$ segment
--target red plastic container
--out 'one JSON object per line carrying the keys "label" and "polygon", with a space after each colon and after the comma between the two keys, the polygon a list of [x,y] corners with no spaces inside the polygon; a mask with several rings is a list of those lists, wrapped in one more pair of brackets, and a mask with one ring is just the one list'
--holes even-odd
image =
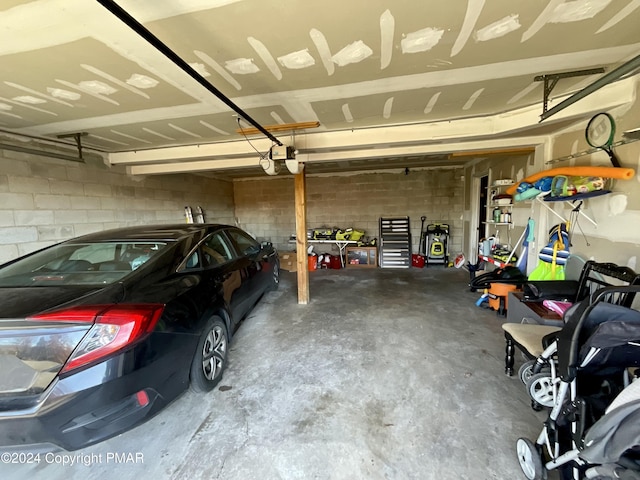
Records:
{"label": "red plastic container", "polygon": [[318,257],[315,255],[309,255],[308,258],[308,269],[309,271],[313,271],[317,270],[317,263]]}
{"label": "red plastic container", "polygon": [[332,255],[330,259],[330,267],[328,268],[335,269],[341,269],[342,267],[340,256],[334,255]]}
{"label": "red plastic container", "polygon": [[332,255],[328,254],[323,254],[322,256],[321,264],[321,268],[325,268],[328,269],[332,267],[330,265],[331,261]]}
{"label": "red plastic container", "polygon": [[412,254],[412,265],[413,267],[422,268],[425,266],[425,258],[423,255],[417,254]]}

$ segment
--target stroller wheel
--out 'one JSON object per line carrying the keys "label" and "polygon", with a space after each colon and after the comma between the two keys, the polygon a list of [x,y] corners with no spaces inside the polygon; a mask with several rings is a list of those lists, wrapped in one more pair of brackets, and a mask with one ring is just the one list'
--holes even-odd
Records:
{"label": "stroller wheel", "polygon": [[545,480],[547,477],[547,472],[542,463],[541,455],[535,445],[529,440],[525,438],[518,438],[516,445],[516,449],[519,463],[521,468],[528,480]]}
{"label": "stroller wheel", "polygon": [[527,391],[533,401],[542,406],[550,408],[554,406],[553,384],[552,379],[549,374],[544,372],[530,376],[526,383]]}
{"label": "stroller wheel", "polygon": [[535,364],[535,360],[531,360],[522,364],[518,371],[518,375],[523,384],[527,385],[526,384],[529,379],[533,374],[533,367]]}
{"label": "stroller wheel", "polygon": [[[518,371],[518,375],[523,384],[527,385],[527,382],[533,374],[533,368],[536,364],[536,360],[530,360],[523,363]],[[540,373],[544,373],[550,376],[550,368],[546,365],[541,368]]]}

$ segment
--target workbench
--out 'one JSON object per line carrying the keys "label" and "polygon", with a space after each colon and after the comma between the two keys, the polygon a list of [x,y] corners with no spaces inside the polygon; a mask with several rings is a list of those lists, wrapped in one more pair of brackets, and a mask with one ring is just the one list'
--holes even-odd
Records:
{"label": "workbench", "polygon": [[[306,240],[307,244],[332,244],[337,246],[339,250],[339,254],[342,268],[346,267],[345,266],[345,251],[348,245],[356,245],[359,243],[357,241],[347,240],[324,239],[312,240],[310,239]],[[297,244],[297,240],[289,240],[288,243]]]}

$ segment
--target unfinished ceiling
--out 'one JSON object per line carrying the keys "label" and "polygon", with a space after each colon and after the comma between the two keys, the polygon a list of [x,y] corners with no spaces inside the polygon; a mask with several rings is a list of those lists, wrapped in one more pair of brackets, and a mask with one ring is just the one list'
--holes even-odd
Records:
{"label": "unfinished ceiling", "polygon": [[[116,2],[261,125],[319,120],[320,128],[277,137],[288,143],[293,142],[309,162],[333,162],[337,170],[346,159],[365,160],[367,148],[406,148],[371,157],[411,161],[412,165],[450,163],[452,151],[465,150],[468,139],[504,138],[504,146],[531,146],[534,137],[583,117],[593,106],[586,105],[581,111],[537,124],[541,112],[542,83],[533,81],[536,75],[599,67],[609,71],[640,53],[640,0],[495,0],[439,1],[326,0],[318,3],[297,0],[120,0]],[[0,5],[2,81],[0,85],[0,129],[19,134],[51,138],[86,131],[82,144],[110,154],[111,163],[131,166],[132,173],[165,173],[173,171],[207,171],[219,168],[259,170],[259,156],[237,131],[238,125],[233,111],[94,0],[4,0]],[[561,80],[553,91],[553,98],[573,92],[600,77],[596,75]],[[271,142],[260,135],[250,137],[259,152],[267,151]],[[627,101],[627,93],[611,92],[612,103]],[[524,140],[509,143],[516,135]]]}

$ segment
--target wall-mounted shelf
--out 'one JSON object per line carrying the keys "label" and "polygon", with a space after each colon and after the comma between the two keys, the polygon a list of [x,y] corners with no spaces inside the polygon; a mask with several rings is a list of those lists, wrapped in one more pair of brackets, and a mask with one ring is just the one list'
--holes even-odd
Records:
{"label": "wall-mounted shelf", "polygon": [[510,179],[496,180],[487,187],[487,208],[485,220],[485,224],[495,226],[506,226],[512,229],[512,213],[513,203],[512,199],[507,197],[499,198],[506,188],[510,187],[515,183]]}

